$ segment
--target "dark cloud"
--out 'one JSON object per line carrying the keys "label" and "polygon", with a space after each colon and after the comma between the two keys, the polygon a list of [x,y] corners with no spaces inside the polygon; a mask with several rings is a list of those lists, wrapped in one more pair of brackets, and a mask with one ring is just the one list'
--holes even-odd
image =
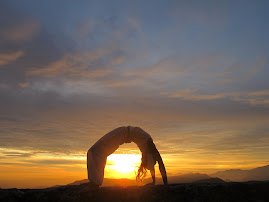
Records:
{"label": "dark cloud", "polygon": [[0,116],[0,120],[3,122],[18,122],[21,120],[19,119],[10,117],[6,117]]}
{"label": "dark cloud", "polygon": [[0,33],[1,43],[3,44],[7,43],[8,46],[9,42],[11,44],[19,44],[23,41],[31,39],[39,30],[39,22],[32,18],[26,13],[21,12],[13,7],[9,5],[4,2],[1,2],[1,10],[0,14],[1,20],[0,25],[2,29],[1,29]]}

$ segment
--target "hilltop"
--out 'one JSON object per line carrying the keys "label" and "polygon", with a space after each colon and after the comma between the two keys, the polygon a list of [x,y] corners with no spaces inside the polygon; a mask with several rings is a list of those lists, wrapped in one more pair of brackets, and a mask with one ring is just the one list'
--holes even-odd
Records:
{"label": "hilltop", "polygon": [[[211,177],[205,174],[195,173],[187,173],[189,174],[185,174],[176,176],[168,176],[168,182],[169,184],[188,183],[195,182],[201,180],[211,179]],[[102,187],[119,186],[135,186],[137,185],[135,180],[133,179],[128,179],[124,178],[120,179],[113,179],[105,178],[103,183]],[[69,184],[67,185],[78,185],[90,182],[87,180],[89,179],[82,179],[84,180],[79,180]],[[162,179],[157,177],[156,178],[156,184],[163,184]],[[152,179],[150,178],[146,178],[143,183],[146,184],[152,182]]]}
{"label": "hilltop", "polygon": [[126,201],[130,202],[137,201],[141,202],[145,201],[149,202],[150,201],[188,201],[192,202],[201,201],[213,202],[217,201],[221,202],[230,201],[269,201],[269,191],[268,193],[269,181],[265,182],[255,182],[233,183],[189,183],[166,185],[145,186],[139,187],[140,186],[120,187],[102,187],[98,189],[91,187],[89,183],[85,183],[80,185],[71,185],[51,188],[43,189],[37,189],[33,190],[29,189],[0,189],[0,201],[15,202],[35,201],[50,202],[72,202],[95,201]]}

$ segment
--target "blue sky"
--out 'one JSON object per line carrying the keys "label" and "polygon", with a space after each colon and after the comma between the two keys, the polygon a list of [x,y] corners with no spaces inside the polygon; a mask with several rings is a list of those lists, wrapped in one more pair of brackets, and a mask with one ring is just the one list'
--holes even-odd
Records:
{"label": "blue sky", "polygon": [[[268,132],[269,92],[268,68],[269,50],[268,1],[262,1],[75,1],[7,1],[0,3],[0,141],[1,151],[9,151],[14,153],[14,160],[10,159],[10,154],[1,153],[0,164],[11,165],[16,161],[22,163],[31,161],[29,158],[41,153],[79,155],[84,155],[90,146],[104,134],[117,127],[124,125],[135,125],[141,127],[151,134],[161,153],[177,165],[177,170],[196,170],[206,171],[237,167],[250,168],[268,164],[269,136]],[[179,165],[184,158],[184,169]]]}

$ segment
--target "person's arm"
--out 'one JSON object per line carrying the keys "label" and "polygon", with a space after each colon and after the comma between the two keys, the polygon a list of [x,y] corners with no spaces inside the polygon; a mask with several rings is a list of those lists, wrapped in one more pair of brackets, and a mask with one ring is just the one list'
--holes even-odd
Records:
{"label": "person's arm", "polygon": [[167,184],[167,176],[165,167],[162,159],[160,154],[152,140],[153,139],[148,139],[147,143],[148,145],[149,150],[153,155],[154,153],[155,159],[157,162],[158,160],[159,168],[159,169],[161,173],[164,184]]}
{"label": "person's arm", "polygon": [[152,181],[152,185],[155,185],[156,181],[155,183],[155,168],[153,166],[153,170],[150,170],[153,182]]}
{"label": "person's arm", "polygon": [[144,185],[146,186],[151,185],[155,185],[156,181],[155,180],[155,171],[154,167],[152,171],[151,169],[150,171],[152,178],[153,181],[150,183]]}
{"label": "person's arm", "polygon": [[157,152],[157,159],[159,166],[160,173],[161,173],[164,184],[167,185],[167,176],[165,167],[162,159],[158,151]]}

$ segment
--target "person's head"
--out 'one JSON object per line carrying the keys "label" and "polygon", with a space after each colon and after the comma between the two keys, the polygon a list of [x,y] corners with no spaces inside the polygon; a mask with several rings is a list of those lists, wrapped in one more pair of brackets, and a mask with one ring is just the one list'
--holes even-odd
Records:
{"label": "person's head", "polygon": [[146,175],[148,169],[149,170],[154,170],[154,165],[155,165],[157,160],[156,157],[156,148],[151,138],[147,142],[147,147],[145,151],[143,152],[142,153],[141,163],[137,174],[136,179],[138,183],[142,183],[142,182]]}

